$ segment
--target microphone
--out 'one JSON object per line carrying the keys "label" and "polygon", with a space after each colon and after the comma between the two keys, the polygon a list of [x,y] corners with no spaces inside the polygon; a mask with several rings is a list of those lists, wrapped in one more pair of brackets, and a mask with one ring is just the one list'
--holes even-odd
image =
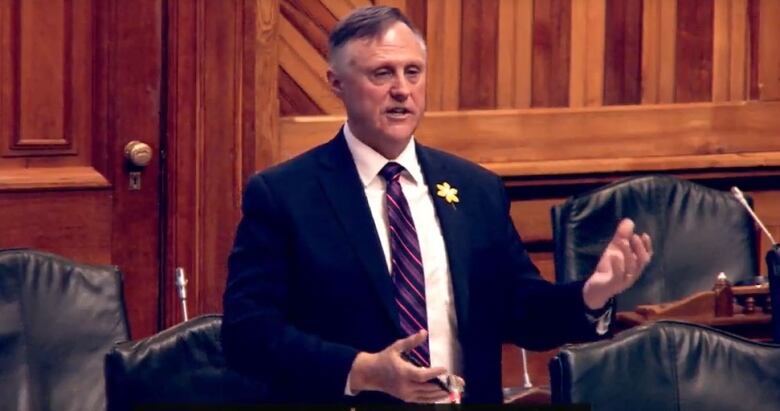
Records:
{"label": "microphone", "polygon": [[177,267],[175,271],[175,283],[177,290],[178,297],[181,301],[183,317],[184,321],[188,321],[188,315],[186,301],[186,287],[187,281],[185,277],[185,273],[183,267]]}
{"label": "microphone", "polygon": [[764,233],[770,240],[772,244],[777,244],[771,233],[770,233],[754,212],[747,202],[741,190],[735,186],[731,187],[731,192],[735,198],[739,201],[748,212]]}

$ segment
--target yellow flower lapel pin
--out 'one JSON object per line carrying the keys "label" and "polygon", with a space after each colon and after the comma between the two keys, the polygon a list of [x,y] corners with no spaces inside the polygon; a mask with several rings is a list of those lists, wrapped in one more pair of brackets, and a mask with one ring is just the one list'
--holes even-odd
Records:
{"label": "yellow flower lapel pin", "polygon": [[442,182],[441,184],[437,184],[436,186],[438,190],[437,195],[442,198],[450,204],[454,206],[455,204],[459,202],[458,193],[458,189],[454,188],[447,182]]}

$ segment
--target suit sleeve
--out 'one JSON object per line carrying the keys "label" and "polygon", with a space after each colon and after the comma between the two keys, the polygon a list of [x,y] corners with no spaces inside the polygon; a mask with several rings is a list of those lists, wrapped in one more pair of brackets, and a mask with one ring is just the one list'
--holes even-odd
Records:
{"label": "suit sleeve", "polygon": [[275,381],[284,381],[287,386],[301,387],[306,396],[328,402],[336,402],[344,393],[344,385],[357,353],[355,348],[327,341],[302,331],[288,322],[285,308],[296,302],[289,299],[288,290],[292,257],[290,234],[285,228],[285,214],[275,199],[267,182],[261,174],[251,179],[245,192],[242,206],[243,216],[239,224],[228,264],[229,272],[224,298],[224,316],[222,330],[223,345],[227,360],[231,366],[245,373],[262,379],[270,377]]}
{"label": "suit sleeve", "polygon": [[502,203],[501,218],[501,234],[503,238],[499,243],[506,247],[502,259],[506,262],[502,276],[504,295],[504,312],[506,316],[503,320],[505,339],[525,348],[536,350],[552,349],[565,343],[592,340],[598,338],[594,323],[587,319],[587,311],[582,292],[584,281],[580,281],[566,284],[553,284],[543,279],[530,259],[510,216],[510,204],[501,179],[497,178]]}

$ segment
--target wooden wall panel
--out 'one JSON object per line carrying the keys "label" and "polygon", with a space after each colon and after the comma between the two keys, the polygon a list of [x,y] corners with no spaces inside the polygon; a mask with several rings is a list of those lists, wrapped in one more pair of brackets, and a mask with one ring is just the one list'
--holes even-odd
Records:
{"label": "wooden wall panel", "polygon": [[427,98],[426,102],[428,110],[457,110],[459,106],[461,74],[460,64],[454,63],[461,60],[460,38],[461,2],[449,0],[428,0],[426,17],[428,56],[427,75]]}
{"label": "wooden wall panel", "polygon": [[[0,36],[3,46],[0,56],[0,81],[4,86],[0,91],[0,155],[7,157],[58,156],[58,164],[77,165],[89,164],[91,160],[88,141],[93,113],[93,76],[91,71],[94,51],[91,47],[92,35],[91,9],[88,2],[55,2],[51,4],[39,2],[7,1],[0,5]],[[52,43],[52,38],[63,39]]]}
{"label": "wooden wall panel", "polygon": [[306,91],[311,99],[325,112],[330,114],[343,112],[343,107],[340,100],[332,93],[326,75],[328,64],[325,59],[293,26],[290,22],[282,17],[279,21],[280,42],[279,47],[279,60],[281,68],[300,85],[301,89]]}
{"label": "wooden wall panel", "polygon": [[[505,110],[428,113],[416,134],[423,142],[478,162],[505,176],[518,176],[556,174],[580,174],[598,172],[665,170],[714,167],[775,165],[780,151],[780,140],[776,137],[780,129],[779,102],[756,104],[725,103],[717,105],[707,104],[670,105],[650,107],[634,106],[573,110]],[[280,154],[283,159],[292,157],[330,138],[344,120],[340,117],[283,119],[281,123],[282,144]]]}
{"label": "wooden wall panel", "polygon": [[[498,0],[462,0],[462,6],[461,57],[461,62],[460,108],[465,109],[494,108],[496,104],[496,64],[497,60],[496,49],[497,42]],[[430,75],[436,75],[433,71]]]}
{"label": "wooden wall panel", "polygon": [[[406,0],[403,8],[399,7],[409,18],[421,33],[430,33],[427,25],[429,12],[428,3],[432,0]],[[450,35],[459,38],[458,34],[453,30]],[[457,1],[452,1],[452,3],[460,3]],[[455,26],[449,28],[455,30]],[[460,6],[452,5],[456,8]]]}
{"label": "wooden wall panel", "polygon": [[677,28],[676,55],[675,102],[687,102],[710,101],[712,96],[713,32],[713,0],[678,1],[677,14],[678,21]]}
{"label": "wooden wall panel", "polygon": [[674,103],[676,55],[677,9],[677,0],[643,0],[642,32],[642,104]]}
{"label": "wooden wall panel", "polygon": [[759,99],[763,101],[780,100],[780,40],[780,23],[780,2],[772,0],[760,0],[758,6],[759,19],[758,48],[758,83]]}
{"label": "wooden wall panel", "polygon": [[258,0],[244,0],[252,6],[244,13],[245,21],[244,25],[245,35],[243,47],[244,53],[245,81],[242,93],[246,115],[244,135],[244,160],[243,181],[246,182],[251,174],[273,164],[279,157],[279,135],[278,122],[279,102],[278,85],[273,82],[278,79],[279,61],[278,51],[279,35],[279,18],[276,1]]}
{"label": "wooden wall panel", "polygon": [[571,42],[569,78],[569,107],[601,106],[603,102],[604,90],[604,68],[606,9],[606,0],[584,0],[582,1],[573,1],[571,8]]}
{"label": "wooden wall panel", "polygon": [[604,56],[604,105],[616,105],[637,104],[641,102],[642,15],[642,0],[607,0],[606,7],[606,25],[605,34],[606,40]]}
{"label": "wooden wall panel", "polygon": [[44,194],[32,192],[3,193],[0,197],[0,210],[2,210],[2,239],[0,239],[0,248],[15,247],[26,247],[44,250],[66,256],[76,261],[95,264],[111,264],[111,227],[112,209],[109,201],[111,194],[106,191],[81,192],[77,191],[53,191]]}
{"label": "wooden wall panel", "polygon": [[279,84],[280,113],[282,116],[299,115],[313,115],[324,114],[324,112],[285,70],[280,67],[278,80]]}
{"label": "wooden wall panel", "polygon": [[246,179],[258,168],[267,167],[276,155],[275,124],[278,114],[278,59],[273,45],[278,43],[279,4],[265,0],[234,0],[215,2],[170,2],[171,39],[169,75],[171,79],[171,90],[169,94],[168,141],[169,147],[167,188],[170,200],[167,206],[167,257],[164,269],[164,322],[169,326],[181,318],[172,282],[175,267],[184,267],[189,277],[190,315],[221,311],[226,277],[226,261],[232,244],[235,227],[240,215],[241,196]]}
{"label": "wooden wall panel", "polygon": [[[426,35],[429,56],[428,111],[470,109],[567,107],[705,102],[741,101],[747,98],[772,100],[779,83],[775,43],[770,40],[780,35],[774,24],[760,24],[761,20],[772,21],[779,12],[774,2],[757,0],[581,0],[492,0],[485,2],[474,0],[374,0],[373,3],[400,7]],[[331,97],[323,78],[326,33],[336,20],[364,1],[337,0],[282,0],[280,7],[282,18],[282,65],[298,87],[294,88],[283,78],[281,92],[283,116],[315,114],[309,101],[314,101],[326,113],[341,113],[342,109]],[[300,91],[310,98],[302,100]]]}
{"label": "wooden wall panel", "polygon": [[498,55],[496,82],[496,108],[530,108],[531,102],[533,31],[533,0],[505,0],[499,2],[498,39],[497,51]]}
{"label": "wooden wall panel", "polygon": [[322,57],[326,57],[328,53],[328,39],[329,33],[336,24],[336,18],[320,2],[314,1],[290,0],[283,0],[279,2],[280,6],[281,16],[291,23],[291,24],[317,51]]}
{"label": "wooden wall panel", "polygon": [[568,106],[569,84],[571,7],[571,0],[534,0],[533,62],[533,74],[532,107],[563,107]]}
{"label": "wooden wall panel", "polygon": [[747,63],[748,39],[747,24],[748,20],[747,11],[748,0],[714,0],[713,37],[712,101],[718,102],[727,101],[740,101],[746,99],[747,79]]}

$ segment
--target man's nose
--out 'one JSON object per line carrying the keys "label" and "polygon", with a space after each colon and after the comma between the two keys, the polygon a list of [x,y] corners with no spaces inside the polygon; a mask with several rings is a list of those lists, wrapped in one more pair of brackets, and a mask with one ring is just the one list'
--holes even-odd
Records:
{"label": "man's nose", "polygon": [[409,96],[410,92],[410,82],[402,75],[398,75],[400,76],[396,76],[391,88],[390,89],[391,96],[395,99],[399,101],[403,101]]}

